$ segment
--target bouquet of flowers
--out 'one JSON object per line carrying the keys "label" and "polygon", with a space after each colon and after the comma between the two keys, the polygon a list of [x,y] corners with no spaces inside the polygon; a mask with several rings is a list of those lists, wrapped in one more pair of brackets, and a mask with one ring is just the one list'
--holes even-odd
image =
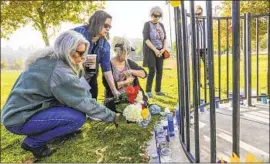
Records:
{"label": "bouquet of flowers", "polygon": [[119,96],[118,100],[115,101],[116,107],[116,111],[122,113],[125,117],[128,122],[131,122],[136,123],[140,126],[147,126],[151,119],[151,115],[148,108],[147,109],[147,104],[143,99],[143,94],[141,90],[140,92],[140,87],[138,86],[130,86],[125,89],[125,93],[123,93]]}

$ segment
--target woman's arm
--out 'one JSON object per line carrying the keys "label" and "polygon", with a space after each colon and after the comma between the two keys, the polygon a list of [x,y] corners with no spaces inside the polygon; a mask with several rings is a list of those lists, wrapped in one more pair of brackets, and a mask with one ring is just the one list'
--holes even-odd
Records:
{"label": "woman's arm", "polygon": [[159,56],[160,55],[158,50],[156,48],[152,43],[150,40],[150,35],[149,22],[146,22],[143,29],[143,39],[147,46],[155,52],[156,56]]}
{"label": "woman's arm", "polygon": [[146,78],[147,76],[147,75],[146,71],[135,62],[132,60],[128,59],[128,61],[127,61],[130,67],[130,71],[133,76],[136,76],[142,78]]}
{"label": "woman's arm", "polygon": [[145,71],[141,70],[134,70],[132,69],[130,70],[132,75],[135,76],[142,78],[145,78],[146,76],[146,75]]}
{"label": "woman's arm", "polygon": [[117,82],[118,89],[122,88],[123,87],[132,83],[135,78],[132,76],[128,76],[130,77],[126,77],[128,78],[124,81]]}

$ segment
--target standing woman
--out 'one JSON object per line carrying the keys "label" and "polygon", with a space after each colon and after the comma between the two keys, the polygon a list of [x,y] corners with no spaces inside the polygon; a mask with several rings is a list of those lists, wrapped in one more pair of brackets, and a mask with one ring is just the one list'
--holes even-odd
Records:
{"label": "standing woman", "polygon": [[[110,30],[112,26],[111,27],[112,16],[107,13],[107,12],[100,10],[98,11],[97,11],[91,16],[87,25],[80,26],[75,28],[74,30],[80,33],[91,43],[89,48],[88,53],[94,56],[96,56],[96,62],[92,63],[85,63],[84,66],[85,72],[85,76],[84,76],[91,88],[90,91],[92,95],[92,99],[93,98],[97,99],[98,93],[98,85],[97,80],[99,69],[98,71],[99,66],[98,63],[100,63],[103,74],[111,90],[113,95],[116,97],[120,94],[116,88],[115,86],[113,77],[110,64],[110,45],[107,40],[109,36],[109,30]],[[91,68],[97,68],[95,69],[89,69],[87,65],[91,65]],[[95,64],[94,66],[91,64]]]}
{"label": "standing woman", "polygon": [[155,74],[156,72],[156,82],[155,91],[157,95],[163,96],[165,95],[161,90],[161,85],[163,69],[163,57],[162,55],[166,49],[166,34],[164,26],[160,21],[162,17],[163,13],[160,7],[156,6],[151,9],[150,14],[151,17],[151,21],[149,21],[144,24],[143,33],[143,51],[144,55],[143,64],[144,67],[148,67],[149,71],[148,77],[147,78],[146,93],[149,98],[153,97],[152,96],[151,89],[152,89],[152,85]]}

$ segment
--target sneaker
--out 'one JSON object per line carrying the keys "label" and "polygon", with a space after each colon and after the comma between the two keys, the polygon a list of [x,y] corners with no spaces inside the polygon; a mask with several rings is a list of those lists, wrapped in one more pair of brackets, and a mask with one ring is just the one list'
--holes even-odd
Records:
{"label": "sneaker", "polygon": [[51,155],[57,150],[47,147],[49,146],[45,145],[41,147],[33,148],[29,146],[25,143],[24,142],[21,144],[21,148],[27,151],[28,151],[32,152],[35,157],[37,158],[46,157]]}
{"label": "sneaker", "polygon": [[146,92],[146,96],[149,98],[152,98],[153,96],[151,92]]}
{"label": "sneaker", "polygon": [[156,95],[163,96],[165,96],[165,93],[164,93],[160,91],[161,92],[156,92]]}

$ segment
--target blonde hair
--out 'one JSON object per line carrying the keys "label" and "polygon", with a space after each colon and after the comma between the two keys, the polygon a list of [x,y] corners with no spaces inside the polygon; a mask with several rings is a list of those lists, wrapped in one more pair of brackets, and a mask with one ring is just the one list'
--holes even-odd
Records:
{"label": "blonde hair", "polygon": [[129,41],[129,40],[124,37],[115,36],[112,41],[112,45],[113,49],[117,56],[122,55],[126,54],[124,53],[129,53],[131,50],[131,45]]}

